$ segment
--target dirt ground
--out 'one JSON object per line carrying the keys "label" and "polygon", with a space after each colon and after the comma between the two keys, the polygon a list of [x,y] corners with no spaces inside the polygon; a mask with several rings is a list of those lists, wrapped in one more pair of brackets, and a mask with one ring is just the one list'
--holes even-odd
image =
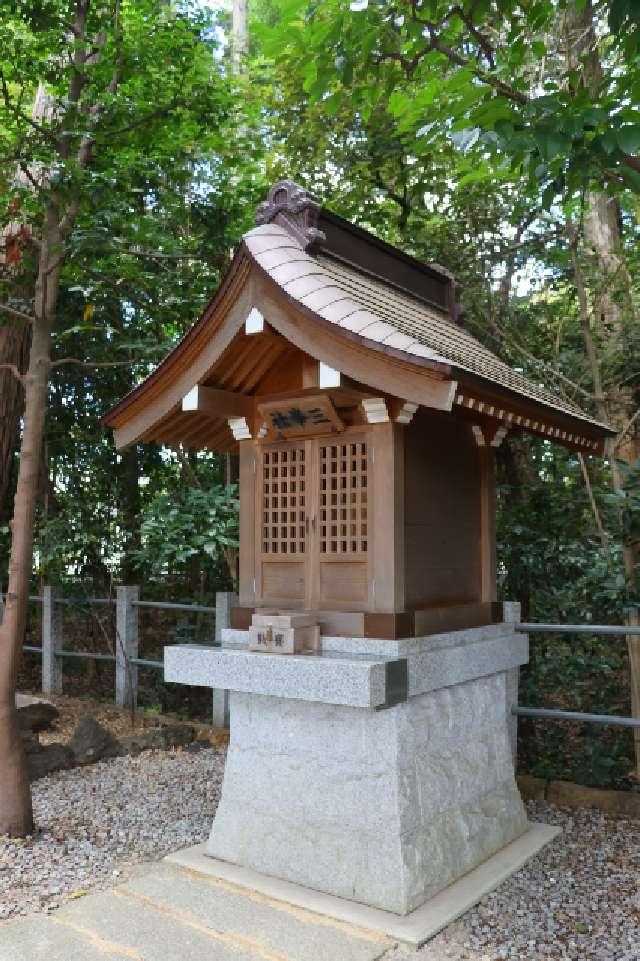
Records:
{"label": "dirt ground", "polygon": [[[45,695],[35,692],[22,692],[38,700],[45,700],[55,705],[60,714],[49,731],[42,731],[39,736],[42,744],[54,742],[68,742],[80,717],[88,714],[116,737],[132,735],[157,726],[161,723],[181,723],[183,719],[138,708],[132,718],[131,712],[107,703],[88,698],[80,698],[63,695]],[[214,728],[201,722],[189,721],[190,725],[196,728],[198,737],[207,739],[215,746],[221,746],[227,743],[229,734],[227,730]]]}

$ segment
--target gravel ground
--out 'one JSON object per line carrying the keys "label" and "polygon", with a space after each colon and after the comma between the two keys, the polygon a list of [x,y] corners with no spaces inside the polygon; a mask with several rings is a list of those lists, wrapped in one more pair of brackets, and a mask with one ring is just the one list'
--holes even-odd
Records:
{"label": "gravel ground", "polygon": [[416,953],[403,950],[397,954],[397,961],[493,961],[504,959],[535,961],[566,959],[573,961],[640,961],[640,822],[609,818],[592,809],[568,811],[549,804],[532,802],[528,806],[530,819],[560,825],[564,832],[538,856],[465,915]]}
{"label": "gravel ground", "polygon": [[[34,783],[34,806],[39,835],[20,844],[0,838],[0,919],[39,910],[52,910],[65,900],[92,889],[109,887],[122,881],[136,862],[156,859],[171,851],[202,841],[207,835],[221,787],[225,756],[222,747],[198,751],[150,752],[56,774]],[[509,958],[521,961],[640,961],[640,822],[611,819],[594,810],[567,811],[545,803],[530,803],[530,818],[560,825],[564,833],[529,864],[418,952],[400,946],[388,961],[496,961]]]}
{"label": "gravel ground", "polygon": [[212,748],[198,751],[145,752],[137,757],[124,757],[50,775],[33,784],[34,813],[38,834],[20,844],[0,837],[0,919],[40,910],[53,910],[63,901],[87,891],[120,883],[134,863],[159,858],[171,851],[203,841],[208,833],[222,782],[225,754],[221,748]]}

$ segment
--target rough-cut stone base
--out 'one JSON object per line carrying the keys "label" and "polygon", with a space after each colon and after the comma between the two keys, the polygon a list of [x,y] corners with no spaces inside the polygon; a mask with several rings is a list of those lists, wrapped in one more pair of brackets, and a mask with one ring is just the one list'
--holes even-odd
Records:
{"label": "rough-cut stone base", "polygon": [[231,738],[222,795],[207,848],[211,856],[341,897],[405,915],[527,830],[527,820],[514,778],[506,710],[506,678],[503,672],[409,698],[407,702],[379,712],[364,709],[235,692],[231,693]]}

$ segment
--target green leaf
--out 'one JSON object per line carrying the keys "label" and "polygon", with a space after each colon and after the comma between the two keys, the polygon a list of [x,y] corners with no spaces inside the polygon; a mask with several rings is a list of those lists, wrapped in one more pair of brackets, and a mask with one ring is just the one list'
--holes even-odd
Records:
{"label": "green leaf", "polygon": [[640,124],[622,126],[615,133],[618,146],[624,153],[631,154],[635,154],[640,148]]}

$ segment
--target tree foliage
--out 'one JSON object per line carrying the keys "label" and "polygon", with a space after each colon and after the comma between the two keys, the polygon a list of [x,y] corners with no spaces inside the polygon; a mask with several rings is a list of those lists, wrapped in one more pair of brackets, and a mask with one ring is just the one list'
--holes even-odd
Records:
{"label": "tree foliage", "polygon": [[[162,357],[206,304],[268,183],[282,175],[300,180],[332,208],[423,260],[445,264],[459,277],[467,327],[513,366],[617,425],[621,437],[603,462],[513,434],[499,450],[499,587],[503,597],[523,600],[527,617],[548,621],[620,621],[637,607],[640,530],[640,385],[638,195],[640,191],[640,19],[635,0],[263,0],[251,4],[250,49],[243,73],[233,76],[224,39],[228,19],[195,3],[88,4],[87,40],[73,40],[68,21],[79,0],[0,3],[5,31],[0,41],[0,206],[4,214],[6,267],[0,277],[0,323],[20,326],[33,312],[34,285],[47,200],[55,190],[63,206],[77,199],[73,227],[66,238],[53,331],[49,406],[38,495],[36,574],[44,579],[92,581],[96,588],[127,578],[180,599],[230,586],[227,560],[234,549],[234,499],[221,458],[143,446],[117,455],[99,417]],[[625,651],[593,638],[572,646],[555,638],[539,643],[522,695],[532,702],[629,712]],[[622,782],[633,760],[630,737],[581,733],[567,745],[560,734],[536,726],[527,735],[526,761],[538,773],[573,776],[592,783]],[[7,576],[10,512],[9,499],[0,505],[0,584]],[[67,103],[75,56],[84,55],[82,97]],[[86,137],[91,140],[91,163],[77,163]],[[60,162],[60,136],[70,149]],[[45,96],[34,120],[32,104]]]}

